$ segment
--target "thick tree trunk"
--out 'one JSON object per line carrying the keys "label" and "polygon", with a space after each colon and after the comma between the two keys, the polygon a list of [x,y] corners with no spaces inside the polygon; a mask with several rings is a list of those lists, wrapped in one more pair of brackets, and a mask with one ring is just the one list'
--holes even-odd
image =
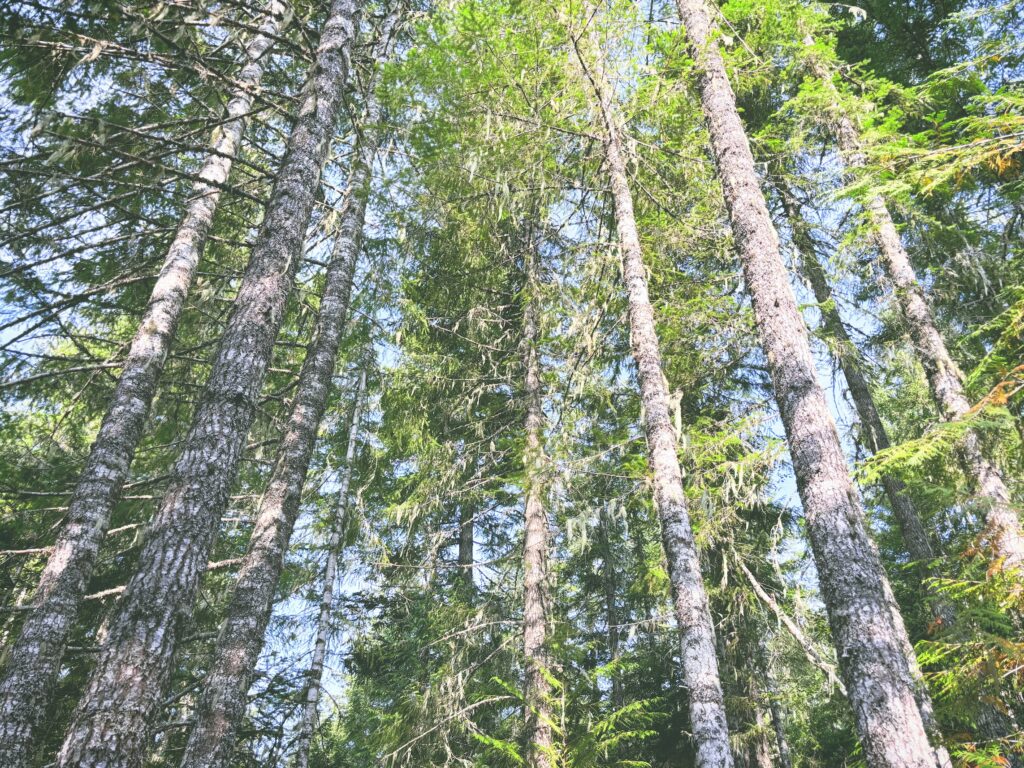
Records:
{"label": "thick tree trunk", "polygon": [[137,766],[142,763],[169,674],[177,635],[190,615],[203,570],[240,461],[294,277],[345,88],[357,11],[355,0],[334,0],[320,41],[313,72],[300,97],[300,107],[254,248],[191,426],[164,497],[147,533],[137,572],[130,581],[57,760],[62,768]]}
{"label": "thick tree trunk", "polygon": [[[824,329],[839,349],[836,355],[861,424],[861,432],[867,448],[873,453],[890,448],[891,444],[886,430],[876,407],[855,346],[850,337],[835,305],[825,272],[818,259],[805,222],[789,190],[781,187],[780,192],[786,216],[793,233],[793,242],[798,252],[803,274],[809,284],[818,303]],[[905,545],[912,559],[921,563],[927,563],[934,558],[935,554],[923,523],[913,502],[906,493],[904,484],[897,477],[887,474],[881,478],[882,486],[888,496],[893,514],[900,528]]]}
{"label": "thick tree trunk", "polygon": [[214,768],[227,765],[233,751],[235,733],[244,717],[247,693],[263,643],[284,561],[300,506],[302,491],[331,388],[339,346],[347,322],[353,279],[358,259],[374,158],[378,147],[380,107],[371,85],[367,95],[365,124],[358,138],[349,180],[349,188],[324,285],[315,336],[304,360],[278,460],[259,504],[253,534],[229,604],[198,709],[196,723],[188,741],[182,768]]}
{"label": "thick tree trunk", "polygon": [[695,63],[702,106],[757,325],[787,437],[832,634],[867,763],[872,768],[934,768],[940,762],[931,747],[915,696],[917,682],[903,650],[909,643],[905,628],[888,603],[886,576],[866,530],[860,505],[849,475],[838,434],[816,375],[806,329],[798,309],[781,256],[778,238],[759,185],[754,162],[718,46],[707,0],[676,0]]}
{"label": "thick tree trunk", "polygon": [[[818,302],[826,330],[841,348],[837,355],[858,414],[868,449],[876,453],[890,446],[889,438],[875,404],[853,343],[834,303],[825,273],[818,260],[805,223],[788,190],[783,187],[781,191],[784,206],[801,260],[802,271],[810,284]],[[882,482],[908,551],[913,559],[918,562],[920,576],[924,579],[930,575],[930,562],[934,554],[928,535],[913,503],[905,491],[905,485],[896,477],[884,474]],[[941,738],[932,703],[926,686],[917,669],[916,655],[908,636],[903,647],[915,680],[917,700],[926,729],[935,743]],[[927,608],[936,623],[949,627],[955,619],[955,612],[951,604],[932,588],[925,587],[928,595]],[[886,596],[893,612],[895,622],[901,622],[900,608],[887,582]],[[943,747],[935,751],[942,765],[949,765],[949,756]]]}
{"label": "thick tree trunk", "polygon": [[245,62],[226,108],[225,122],[214,132],[210,154],[206,157],[132,343],[111,401],[70,502],[66,520],[42,574],[33,600],[34,608],[25,621],[16,644],[10,649],[0,685],[0,764],[14,768],[25,765],[35,732],[50,699],[68,638],[74,624],[115,505],[126,480],[170,348],[214,218],[223,185],[227,182],[262,76],[267,52],[287,21],[288,8],[283,0],[269,0],[260,30],[245,48]]}
{"label": "thick tree trunk", "polygon": [[591,70],[576,42],[580,64],[590,79],[603,122],[605,161],[609,175],[622,262],[623,278],[627,292],[632,354],[637,367],[649,461],[654,483],[654,500],[658,511],[681,642],[682,669],[696,751],[697,768],[729,768],[733,765],[715,643],[714,629],[685,498],[677,450],[677,436],[672,422],[667,382],[663,373],[654,315],[626,171],[619,125],[616,117],[610,88],[602,73]]}
{"label": "thick tree trunk", "polygon": [[526,661],[525,702],[527,750],[526,765],[530,768],[553,768],[555,764],[549,659],[546,647],[549,597],[548,592],[548,519],[544,505],[543,400],[539,351],[540,322],[538,300],[539,283],[536,245],[530,237],[524,256],[527,276],[525,291],[523,342],[525,417],[525,450],[523,459],[525,472],[524,603],[524,653]]}
{"label": "thick tree trunk", "polygon": [[[884,269],[892,284],[918,358],[924,368],[932,395],[945,421],[954,421],[967,415],[971,407],[964,390],[962,374],[949,352],[885,201],[880,195],[871,195],[864,204],[875,236]],[[986,456],[976,432],[969,431],[960,449],[961,461],[968,476],[972,479],[986,524],[985,538],[993,553],[1007,567],[1024,568],[1024,532],[1012,504],[1011,496],[999,467]],[[862,169],[868,161],[861,147],[859,132],[848,113],[839,105],[837,93],[828,70],[817,61],[811,61],[812,72],[837,97],[830,118],[836,140],[849,168]]]}
{"label": "thick tree trunk", "polygon": [[297,737],[293,763],[295,768],[308,768],[310,747],[318,720],[318,710],[324,665],[328,649],[335,584],[341,552],[349,525],[349,498],[361,413],[361,404],[366,382],[365,370],[361,375],[350,422],[345,459],[345,466],[338,492],[338,503],[327,546],[327,555],[315,643],[307,680],[302,715]]}

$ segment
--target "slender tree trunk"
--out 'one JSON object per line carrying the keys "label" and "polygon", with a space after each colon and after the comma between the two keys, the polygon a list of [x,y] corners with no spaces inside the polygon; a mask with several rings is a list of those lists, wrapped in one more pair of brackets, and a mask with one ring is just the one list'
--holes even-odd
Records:
{"label": "slender tree trunk", "polygon": [[707,0],[676,0],[695,63],[702,106],[757,325],[787,437],[832,634],[867,763],[872,768],[934,768],[940,761],[931,747],[918,705],[915,673],[903,651],[909,644],[903,623],[887,601],[888,586],[878,555],[867,533],[859,500],[852,484],[834,422],[818,382],[806,330],[790,286],[777,235],[761,191],[752,156],[719,49]]}
{"label": "slender tree trunk", "polygon": [[758,644],[758,664],[763,680],[776,741],[778,756],[778,768],[792,768],[792,757],[785,731],[785,714],[783,710],[777,684],[768,658],[765,639],[763,637]]}
{"label": "slender tree trunk", "polygon": [[327,559],[317,625],[317,633],[310,667],[307,673],[307,680],[301,721],[299,727],[294,756],[294,768],[308,768],[310,748],[314,732],[318,722],[318,710],[323,672],[329,641],[335,581],[337,577],[339,559],[349,525],[349,498],[361,413],[361,404],[366,382],[365,370],[360,377],[350,423],[345,460],[345,466],[338,493],[338,504],[327,545]]}
{"label": "slender tree trunk", "polygon": [[458,520],[459,530],[457,563],[459,567],[458,578],[463,587],[467,599],[472,601],[475,591],[473,568],[475,552],[475,513],[472,507],[466,504],[460,504],[458,508]]}
{"label": "slender tree trunk", "polygon": [[[949,352],[895,225],[887,204],[881,195],[875,194],[866,199],[865,207],[879,250],[883,267],[892,284],[918,358],[924,368],[932,395],[945,420],[954,421],[967,415],[971,407],[964,390],[962,374]],[[962,464],[975,486],[976,495],[981,503],[986,525],[985,537],[995,556],[1008,567],[1024,568],[1024,531],[1012,506],[1011,496],[999,467],[986,456],[976,432],[969,430],[960,449]],[[830,117],[836,140],[849,168],[858,169],[865,167],[868,159],[862,149],[858,130],[850,116],[839,104],[838,95],[829,72],[819,61],[812,60],[811,67],[814,74],[836,98]]]}
{"label": "slender tree trunk", "polygon": [[[888,435],[875,404],[855,346],[847,331],[836,306],[824,271],[818,259],[804,221],[788,189],[780,188],[784,209],[793,231],[794,241],[800,256],[802,272],[810,284],[821,312],[824,328],[840,349],[836,355],[847,382],[850,394],[861,422],[863,437],[869,450],[876,453],[891,446]],[[906,492],[906,487],[900,479],[886,473],[880,480],[900,529],[904,543],[912,559],[917,562],[919,575],[924,579],[931,575],[930,561],[936,556],[915,504]],[[939,624],[949,627],[955,619],[955,612],[952,605],[931,587],[926,587],[929,597],[927,607],[932,617]],[[932,731],[936,726],[928,721],[929,715],[924,713],[926,726]],[[911,660],[917,658],[909,644],[906,653]],[[930,712],[930,703],[922,705]],[[921,691],[926,687],[919,683]]]}
{"label": "slender tree trunk", "polygon": [[110,768],[141,765],[169,675],[177,634],[189,618],[202,573],[240,461],[294,277],[345,88],[357,12],[355,0],[334,0],[319,43],[313,72],[301,94],[299,110],[253,251],[191,426],[164,497],[148,529],[137,572],[130,581],[57,760],[61,768]]}
{"label": "slender tree trunk", "polygon": [[755,721],[756,731],[749,743],[747,751],[748,756],[747,761],[751,768],[773,768],[771,748],[769,738],[769,734],[764,721],[764,714],[755,706]]}
{"label": "slender tree trunk", "polygon": [[324,285],[314,340],[303,363],[279,457],[258,509],[254,529],[224,620],[198,710],[196,722],[186,747],[182,768],[216,768],[227,764],[233,752],[235,733],[244,718],[247,694],[263,643],[286,554],[300,506],[302,491],[329,395],[339,346],[348,318],[353,279],[359,255],[373,163],[378,147],[380,107],[371,85],[366,102],[366,123],[358,139],[350,175],[349,188]]}
{"label": "slender tree trunk", "polygon": [[[616,574],[614,549],[612,543],[612,533],[614,522],[609,502],[601,505],[600,512],[599,530],[602,564],[602,579],[604,590],[606,623],[609,661],[614,662],[618,660],[620,653],[619,613],[617,603],[618,580]],[[611,701],[613,708],[622,705],[622,683],[617,673],[612,676]]]}
{"label": "slender tree trunk", "polygon": [[549,598],[548,589],[548,520],[544,504],[543,401],[539,353],[540,319],[538,292],[539,281],[536,246],[531,236],[524,255],[527,273],[523,336],[525,416],[525,446],[524,459],[525,481],[524,596],[524,653],[526,660],[525,701],[528,768],[552,768],[555,764],[549,661],[546,646]]}
{"label": "slender tree trunk", "polygon": [[227,103],[225,121],[214,133],[211,145],[132,342],[112,399],[70,501],[67,518],[38,583],[33,610],[25,620],[19,638],[9,653],[0,686],[0,764],[14,768],[25,765],[36,729],[50,700],[68,638],[73,627],[115,505],[127,477],[170,348],[210,230],[224,183],[228,179],[262,76],[267,52],[287,21],[288,8],[283,0],[269,0],[259,31],[245,48],[245,63],[237,78],[238,86]]}
{"label": "slender tree trunk", "polygon": [[[826,330],[841,347],[838,358],[859,416],[869,450],[876,453],[890,446],[889,439],[860,365],[856,350],[836,307],[825,274],[817,257],[804,221],[796,207],[788,189],[783,188],[781,192],[786,213],[793,229],[795,243],[800,254],[802,271],[810,284],[818,302]],[[920,576],[926,579],[930,574],[929,562],[935,555],[915,505],[906,493],[903,482],[890,475],[884,475],[882,481],[908,551],[917,562]],[[917,668],[916,655],[908,636],[902,646],[915,679],[917,701],[926,729],[936,744],[941,737],[930,696]],[[950,626],[955,619],[954,607],[931,587],[925,587],[929,597],[927,609],[938,624]],[[892,609],[895,623],[902,622],[899,606],[887,581],[886,597]],[[936,752],[941,765],[948,766],[950,761],[946,749],[939,747]]]}
{"label": "slender tree trunk", "polygon": [[771,751],[767,731],[764,726],[764,714],[761,709],[761,699],[754,669],[750,668],[750,648],[744,646],[757,637],[748,631],[753,627],[734,626],[732,630],[741,645],[730,652],[724,644],[721,633],[716,634],[716,650],[723,670],[722,679],[725,698],[732,701],[730,716],[734,737],[732,741],[733,759],[736,768],[771,768]]}
{"label": "slender tree trunk", "polygon": [[637,367],[649,461],[654,483],[654,500],[658,511],[681,642],[683,682],[686,688],[698,768],[730,768],[733,764],[715,646],[714,629],[685,498],[677,450],[677,437],[672,421],[667,382],[663,372],[653,310],[627,176],[620,133],[610,89],[602,73],[590,69],[576,39],[578,60],[591,82],[603,123],[605,162],[608,171],[622,261],[623,278],[627,292],[632,354]]}

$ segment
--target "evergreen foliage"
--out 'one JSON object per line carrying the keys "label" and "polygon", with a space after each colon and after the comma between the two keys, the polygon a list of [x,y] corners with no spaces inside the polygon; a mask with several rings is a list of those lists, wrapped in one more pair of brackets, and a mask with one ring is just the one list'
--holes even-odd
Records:
{"label": "evergreen foliage", "polygon": [[[840,673],[783,427],[700,106],[700,76],[673,3],[612,0],[361,1],[346,96],[263,387],[194,606],[178,630],[178,645],[142,765],[180,766],[259,504],[277,463],[303,361],[314,339],[331,251],[352,194],[347,177],[364,131],[381,130],[350,310],[271,616],[229,765],[536,768],[526,710],[534,706],[553,733],[546,764],[560,768],[690,768],[699,757],[657,508],[604,145],[606,125],[594,98],[594,75],[606,77],[620,124],[687,504],[711,611],[733,761],[739,768],[871,767]],[[1024,766],[1024,587],[1020,568],[995,549],[985,523],[991,507],[962,452],[973,444],[1002,474],[1018,521],[1024,482],[1024,2],[869,2],[857,6],[788,0],[725,0],[712,8],[721,50],[833,416],[938,722],[934,740],[958,768]],[[266,7],[233,0],[7,0],[0,24],[0,672],[19,637],[157,277]],[[238,293],[315,58],[330,2],[294,1],[272,47],[133,461],[108,526],[25,766],[55,764],[166,490]],[[883,199],[971,407],[951,420],[934,398],[914,330],[882,261],[870,211]],[[549,532],[543,702],[531,699],[523,637],[525,498],[532,483],[541,489]],[[317,726],[307,755],[298,742],[331,541],[338,559]],[[537,467],[528,448],[525,343],[538,350],[544,423]],[[920,520],[933,556],[916,560],[891,495],[894,481]],[[848,369],[859,371],[887,438],[880,445],[853,399]],[[836,139],[839,115],[857,128],[857,163]],[[382,104],[382,125],[368,126],[366,84],[374,81]],[[363,404],[350,467],[345,462],[356,398]],[[810,257],[831,293],[824,302],[811,287]],[[382,34],[394,34],[394,54],[375,61]],[[539,319],[536,339],[527,339],[530,306]]]}

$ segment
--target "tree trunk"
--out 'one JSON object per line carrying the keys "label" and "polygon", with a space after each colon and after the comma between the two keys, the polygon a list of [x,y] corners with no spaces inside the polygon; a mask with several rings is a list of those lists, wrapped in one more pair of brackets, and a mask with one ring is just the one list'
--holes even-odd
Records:
{"label": "tree trunk", "polygon": [[524,601],[524,653],[526,660],[525,699],[527,752],[526,765],[530,768],[553,768],[555,764],[549,659],[546,647],[549,597],[548,592],[548,520],[544,504],[543,401],[539,352],[540,319],[538,289],[539,282],[536,245],[530,237],[525,251],[526,275],[523,340],[525,415],[525,439],[524,466],[525,474]]}
{"label": "tree trunk", "polygon": [[682,666],[698,768],[730,768],[733,764],[715,646],[714,629],[683,489],[677,450],[677,437],[672,421],[667,383],[662,367],[653,309],[649,299],[647,279],[627,176],[619,126],[615,115],[611,91],[602,73],[591,70],[579,48],[579,41],[574,41],[580,63],[591,82],[603,123],[605,162],[608,170],[622,262],[623,278],[627,292],[632,354],[637,367],[649,461],[654,483],[654,499],[659,515],[681,644]]}
{"label": "tree trunk", "polygon": [[[895,225],[885,200],[878,194],[870,196],[864,204],[879,250],[883,267],[893,286],[917,356],[924,368],[932,395],[945,421],[954,421],[967,415],[971,407],[964,390],[962,374],[949,352]],[[977,434],[969,430],[960,449],[961,462],[968,476],[973,481],[986,523],[985,538],[995,557],[1011,568],[1024,568],[1024,534],[1018,517],[1011,505],[1011,497],[1000,469],[985,454]],[[836,98],[830,117],[833,132],[849,168],[859,169],[866,166],[867,158],[861,147],[859,132],[851,118],[839,104],[837,92],[827,69],[818,61],[811,60],[812,72]]]}
{"label": "tree trunk", "polygon": [[867,763],[872,768],[934,768],[940,762],[931,747],[917,702],[915,677],[903,650],[909,643],[903,623],[888,604],[886,579],[878,555],[867,533],[860,504],[849,475],[836,427],[818,382],[806,330],[790,286],[777,235],[761,191],[752,156],[716,39],[717,35],[706,0],[676,0],[697,71],[702,106],[761,341],[785,430],[833,637]]}
{"label": "tree trunk", "polygon": [[353,279],[358,259],[374,158],[378,147],[380,108],[371,83],[366,100],[366,121],[356,147],[349,182],[349,188],[324,285],[314,340],[305,357],[277,463],[259,505],[253,534],[229,604],[198,709],[196,724],[188,740],[182,768],[214,768],[227,765],[233,751],[235,734],[244,717],[248,691],[268,625],[280,576],[300,505],[302,491],[331,388],[339,345],[347,322]]}
{"label": "tree trunk", "polygon": [[[789,189],[780,186],[780,194],[787,219],[793,234],[793,242],[800,258],[801,272],[810,284],[821,313],[823,327],[839,349],[835,355],[846,380],[849,392],[860,420],[862,435],[868,449],[873,453],[890,448],[891,444],[862,369],[857,349],[850,337],[832,298],[826,275],[817,257],[807,226]],[[934,559],[935,554],[923,523],[901,480],[886,473],[881,481],[902,534],[905,545],[912,559],[922,564]]]}
{"label": "tree trunk", "polygon": [[765,638],[761,638],[758,644],[758,655],[757,660],[764,683],[773,729],[775,734],[779,768],[792,768],[792,757],[785,731],[785,714],[783,710],[776,680],[771,668],[771,664],[767,652],[767,643]]}
{"label": "tree trunk", "polygon": [[245,61],[225,110],[225,121],[213,134],[210,153],[205,159],[127,355],[117,386],[69,503],[68,515],[42,574],[33,600],[34,608],[25,621],[16,644],[10,649],[0,685],[0,764],[14,768],[25,765],[36,729],[49,703],[65,650],[114,508],[127,477],[170,348],[210,230],[224,183],[228,179],[263,73],[265,56],[286,22],[288,8],[283,0],[269,0],[259,31],[244,49]]}
{"label": "tree trunk", "polygon": [[327,545],[327,556],[314,650],[308,674],[301,720],[298,732],[294,757],[294,768],[308,768],[310,746],[318,720],[318,710],[323,672],[331,627],[334,587],[337,576],[339,559],[349,525],[349,498],[361,413],[361,404],[366,382],[365,370],[361,375],[352,412],[345,459],[345,466],[338,493],[338,504]]}
{"label": "tree trunk", "polygon": [[757,708],[755,718],[756,730],[749,742],[747,752],[748,756],[747,761],[751,768],[773,768],[769,734],[764,721],[764,714]]}
{"label": "tree trunk", "polygon": [[148,528],[136,575],[130,581],[57,760],[61,768],[110,768],[141,765],[169,675],[177,634],[188,620],[207,558],[240,461],[294,277],[345,88],[357,10],[355,0],[334,0],[319,44],[313,72],[300,97],[300,107],[252,254],[183,448],[158,511]]}
{"label": "tree trunk", "polygon": [[467,600],[472,601],[475,595],[475,586],[473,569],[475,554],[475,512],[471,506],[463,503],[458,505],[458,522],[459,530],[457,563],[459,567],[458,579],[463,588]]}
{"label": "tree trunk", "polygon": [[[875,453],[891,446],[889,439],[862,370],[855,346],[848,334],[836,307],[825,274],[817,257],[804,221],[788,189],[782,188],[783,204],[794,235],[794,242],[800,254],[802,271],[810,284],[818,302],[826,330],[841,348],[837,356],[858,414],[869,450]],[[930,562],[934,554],[928,535],[913,503],[905,491],[905,485],[896,477],[884,474],[882,481],[908,551],[918,564],[918,573],[923,580],[931,575]],[[926,729],[935,743],[941,738],[929,692],[917,668],[916,655],[908,636],[902,646],[915,679],[917,701]],[[929,597],[926,607],[937,624],[949,627],[955,619],[955,612],[951,603],[929,586],[924,588]],[[902,621],[898,604],[887,582],[886,595],[897,623]],[[944,748],[938,748],[936,752],[941,765],[949,765],[949,756]]]}
{"label": "tree trunk", "polygon": [[[618,581],[616,574],[615,556],[612,541],[612,532],[615,525],[610,503],[603,503],[600,508],[599,535],[602,563],[602,580],[604,589],[605,609],[609,661],[615,663],[620,655],[619,613],[617,603]],[[622,684],[617,670],[612,676],[611,701],[613,709],[622,705]]]}

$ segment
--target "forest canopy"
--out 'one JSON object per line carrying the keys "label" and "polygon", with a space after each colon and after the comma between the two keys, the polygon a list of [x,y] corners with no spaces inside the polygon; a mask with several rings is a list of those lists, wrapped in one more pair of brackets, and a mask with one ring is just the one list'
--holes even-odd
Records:
{"label": "forest canopy", "polygon": [[800,0],[3,0],[0,16],[0,766],[7,768],[364,768],[1024,768],[1024,4],[1019,0],[868,0],[858,5]]}

